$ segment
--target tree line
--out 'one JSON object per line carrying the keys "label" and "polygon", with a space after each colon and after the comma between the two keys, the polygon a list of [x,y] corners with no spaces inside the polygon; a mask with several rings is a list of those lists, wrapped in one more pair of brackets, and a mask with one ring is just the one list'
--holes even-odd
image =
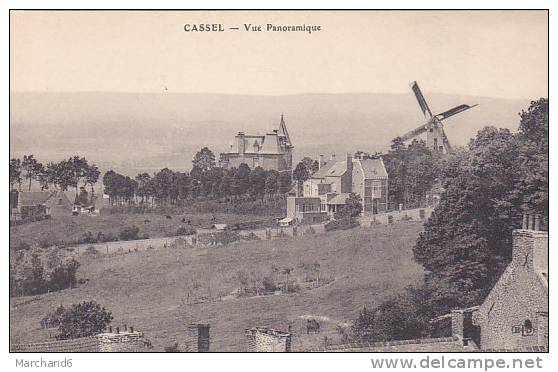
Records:
{"label": "tree line", "polygon": [[236,201],[250,199],[264,199],[276,196],[282,196],[291,189],[292,178],[290,172],[280,172],[273,170],[265,170],[259,167],[252,169],[246,164],[227,169],[216,166],[214,153],[205,146],[195,156],[192,162],[192,168],[190,172],[180,172],[165,168],[151,175],[147,173],[141,173],[132,178],[110,170],[103,175],[104,193],[109,196],[109,202],[112,206],[133,205],[131,204],[170,206],[182,206],[187,200],[198,199],[208,199],[224,201]]}
{"label": "tree line", "polygon": [[24,155],[23,159],[15,158],[10,159],[9,174],[10,189],[22,191],[24,187],[30,192],[33,182],[37,182],[42,190],[52,189],[65,191],[74,187],[77,195],[79,186],[90,186],[92,194],[94,193],[94,186],[98,181],[100,174],[98,167],[94,164],[90,164],[84,157],[74,156],[59,162],[50,162],[45,165],[40,162],[32,154],[28,155]]}

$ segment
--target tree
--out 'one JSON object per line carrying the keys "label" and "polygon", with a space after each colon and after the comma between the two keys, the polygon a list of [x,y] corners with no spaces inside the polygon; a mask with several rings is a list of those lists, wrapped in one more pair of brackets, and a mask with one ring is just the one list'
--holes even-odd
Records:
{"label": "tree", "polygon": [[76,195],[78,192],[78,188],[81,181],[86,177],[87,171],[89,167],[87,160],[84,157],[74,156],[67,160],[67,163],[65,169],[65,178],[67,178],[71,186],[75,187]]}
{"label": "tree", "polygon": [[520,151],[520,158],[522,178],[519,187],[524,209],[533,212],[548,216],[548,194],[549,188],[548,184],[549,168],[549,142],[548,99],[542,98],[537,101],[532,102],[527,110],[520,113],[519,139],[521,144]]}
{"label": "tree", "polygon": [[243,195],[247,193],[250,189],[249,184],[251,171],[248,165],[244,163],[241,163],[234,175],[233,183],[233,188],[235,195]]}
{"label": "tree", "polygon": [[[459,300],[451,296],[467,298],[471,301],[470,306],[478,304],[488,292],[511,257],[511,231],[520,224],[522,199],[518,190],[521,183],[521,167],[519,156],[521,144],[509,130],[486,127],[469,143],[467,151],[457,152],[452,156],[443,172],[444,186],[445,190],[437,207],[419,237],[413,250],[416,261],[422,264],[429,273],[425,278],[426,282],[443,282],[448,284],[438,287],[436,296],[444,298],[449,302]],[[466,295],[475,294],[474,298]]]}
{"label": "tree", "polygon": [[21,179],[22,170],[21,161],[20,159],[12,158],[14,159],[10,159],[9,172],[9,176],[10,188],[11,190],[15,189],[15,185],[17,184],[18,186],[18,190],[21,191],[21,185],[22,177]]}
{"label": "tree", "polygon": [[305,181],[310,178],[310,173],[306,165],[305,165],[302,161],[298,163],[293,172],[293,179],[298,182],[299,186],[300,185]]}
{"label": "tree", "polygon": [[140,198],[141,196],[141,203],[143,204],[145,201],[150,195],[150,185],[151,176],[147,173],[139,173],[135,178],[138,184],[137,193]]}
{"label": "tree", "polygon": [[310,175],[311,175],[316,172],[319,168],[319,162],[316,160],[314,160],[309,157],[305,157],[300,161],[303,163],[307,170],[309,174]]}
{"label": "tree", "polygon": [[30,191],[32,184],[32,180],[39,180],[39,175],[43,172],[43,168],[42,164],[35,159],[33,155],[25,155],[21,164],[21,167],[24,172],[24,176],[29,182],[28,190]]}
{"label": "tree", "polygon": [[60,340],[80,338],[93,336],[102,332],[106,329],[113,319],[112,314],[103,307],[94,301],[87,301],[82,303],[73,305],[62,314],[56,338]]}
{"label": "tree", "polygon": [[335,219],[351,219],[357,217],[361,214],[362,210],[362,204],[359,196],[352,192],[347,199],[345,204],[339,211],[335,213]]}
{"label": "tree", "polygon": [[388,154],[383,157],[389,176],[389,183],[388,187],[391,202],[395,204],[403,204],[405,208],[412,207],[419,207],[426,199],[426,194],[434,185],[439,178],[440,174],[441,164],[443,164],[443,158],[440,154],[432,152],[426,146],[424,141],[413,140],[409,146],[405,146],[399,137],[393,140],[391,148]]}
{"label": "tree", "polygon": [[266,172],[262,167],[257,167],[250,172],[249,180],[250,194],[254,197],[261,197],[265,194]]}
{"label": "tree", "polygon": [[92,165],[85,166],[84,171],[85,183],[86,185],[90,185],[91,189],[91,197],[93,197],[94,193],[94,186],[97,182],[99,178],[100,174],[100,172],[95,164],[90,164]]}
{"label": "tree", "polygon": [[214,153],[207,147],[203,147],[201,150],[196,153],[192,162],[192,166],[199,168],[203,172],[210,170],[216,166],[215,157]]}
{"label": "tree", "polygon": [[265,181],[265,193],[268,195],[273,195],[277,193],[278,192],[278,188],[279,182],[278,183],[279,176],[279,172],[275,170],[270,170],[267,174]]}

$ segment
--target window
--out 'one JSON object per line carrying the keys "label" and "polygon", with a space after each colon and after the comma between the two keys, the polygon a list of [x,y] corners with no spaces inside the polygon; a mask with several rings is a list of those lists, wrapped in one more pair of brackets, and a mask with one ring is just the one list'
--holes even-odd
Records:
{"label": "window", "polygon": [[527,319],[524,321],[523,328],[523,333],[522,331],[523,336],[527,336],[533,334],[534,331],[532,323],[529,319]]}

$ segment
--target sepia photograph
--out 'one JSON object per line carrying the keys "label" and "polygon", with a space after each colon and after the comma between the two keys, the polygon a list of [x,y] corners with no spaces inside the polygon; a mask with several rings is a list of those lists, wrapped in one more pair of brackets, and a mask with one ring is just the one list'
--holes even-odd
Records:
{"label": "sepia photograph", "polygon": [[[9,10],[9,238],[9,353],[19,353],[15,367],[37,367],[26,353],[252,353],[256,352],[327,353],[549,353],[549,10]],[[368,368],[382,369],[389,359],[377,357]],[[65,367],[61,357],[42,367]]]}

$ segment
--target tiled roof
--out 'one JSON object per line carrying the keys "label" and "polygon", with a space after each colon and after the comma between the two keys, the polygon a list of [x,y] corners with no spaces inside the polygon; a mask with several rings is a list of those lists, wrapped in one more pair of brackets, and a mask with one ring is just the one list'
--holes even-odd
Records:
{"label": "tiled roof", "polygon": [[370,157],[366,159],[356,159],[356,162],[360,162],[366,179],[381,178],[387,178],[388,176],[387,172],[382,159],[380,158],[371,159]]}
{"label": "tiled roof", "polygon": [[312,176],[312,178],[339,177],[342,176],[346,171],[346,161],[338,161],[336,162],[330,161],[323,166],[316,172]]}
{"label": "tiled roof", "polygon": [[311,178],[324,178],[327,173],[336,163],[334,161],[330,161],[320,167],[320,169],[313,174],[312,174]]}
{"label": "tiled roof", "polygon": [[341,193],[337,195],[336,195],[326,203],[336,205],[342,205],[346,204],[346,200],[349,198],[350,194],[348,193]]}
{"label": "tiled roof", "polygon": [[19,206],[34,206],[42,204],[45,204],[51,195],[51,192],[47,191],[24,191],[19,193],[19,203],[18,201]]}
{"label": "tiled roof", "polygon": [[[362,168],[365,179],[387,178],[388,174],[382,159],[380,158],[369,158],[365,159],[353,159],[353,166],[359,166]],[[330,161],[323,166],[315,173],[310,177],[314,178],[339,177],[346,173],[346,160],[334,162]]]}

